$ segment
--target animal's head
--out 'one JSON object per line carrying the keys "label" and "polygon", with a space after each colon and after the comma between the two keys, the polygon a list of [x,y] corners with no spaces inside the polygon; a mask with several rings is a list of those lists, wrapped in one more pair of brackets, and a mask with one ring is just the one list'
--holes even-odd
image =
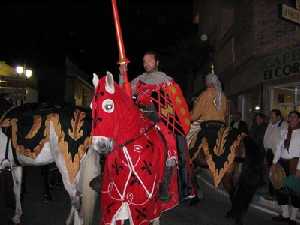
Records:
{"label": "animal's head", "polygon": [[107,71],[107,75],[99,79],[95,73],[93,79],[93,84],[95,87],[95,93],[92,102],[93,127],[92,132],[94,145],[103,145],[105,145],[101,147],[107,147],[107,145],[112,144],[112,140],[117,143],[120,144],[127,140],[132,133],[134,134],[138,131],[136,123],[139,119],[140,115],[138,108],[134,105],[132,101],[123,90],[114,82],[113,75]]}

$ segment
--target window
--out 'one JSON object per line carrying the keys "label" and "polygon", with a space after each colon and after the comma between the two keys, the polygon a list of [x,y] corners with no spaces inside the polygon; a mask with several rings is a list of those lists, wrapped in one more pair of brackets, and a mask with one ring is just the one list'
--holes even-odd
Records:
{"label": "window", "polygon": [[293,84],[288,84],[277,86],[272,87],[271,92],[271,109],[275,108],[280,109],[285,118],[291,110],[296,110],[300,111],[300,83],[291,83]]}

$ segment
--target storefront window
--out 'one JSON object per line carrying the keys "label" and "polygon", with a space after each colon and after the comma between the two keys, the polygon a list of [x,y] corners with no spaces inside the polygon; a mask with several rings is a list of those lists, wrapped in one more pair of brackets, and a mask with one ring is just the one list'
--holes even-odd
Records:
{"label": "storefront window", "polygon": [[77,80],[75,82],[74,95],[74,99],[76,106],[90,107],[89,106],[92,99],[93,94],[93,90],[89,87],[88,87],[81,82]]}
{"label": "storefront window", "polygon": [[288,84],[277,86],[272,87],[271,90],[271,107],[272,109],[277,108],[275,109],[280,109],[284,117],[286,118],[289,112],[293,110],[297,110],[300,111],[300,83],[294,83],[292,84]]}

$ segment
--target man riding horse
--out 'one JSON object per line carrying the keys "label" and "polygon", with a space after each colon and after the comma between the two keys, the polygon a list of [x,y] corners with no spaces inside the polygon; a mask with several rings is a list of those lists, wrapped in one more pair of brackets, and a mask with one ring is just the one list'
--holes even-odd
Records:
{"label": "man riding horse", "polygon": [[[213,71],[206,76],[206,84],[207,88],[197,99],[191,114],[192,125],[189,133],[187,137],[194,167],[202,166],[203,160],[208,167],[213,179],[214,185],[217,187],[221,181],[231,200],[231,208],[226,215],[231,218],[234,218],[236,224],[242,224],[244,216],[253,197],[258,187],[262,184],[263,162],[264,154],[251,138],[241,131],[235,128],[231,128],[225,125],[225,120],[227,113],[227,99],[222,91],[221,84],[216,74]],[[243,158],[242,172],[240,174],[238,181],[234,182],[233,175],[234,169],[237,162],[236,157],[240,148],[241,141],[243,141],[245,152],[245,158]],[[194,178],[194,184],[197,185],[197,183]]]}
{"label": "man riding horse", "polygon": [[[190,131],[187,137],[191,154],[194,159],[200,152],[199,146],[200,146],[202,141],[202,137],[206,136],[215,137],[215,134],[217,134],[219,129],[225,127],[225,119],[227,111],[227,99],[222,90],[221,83],[212,68],[212,72],[206,76],[205,82],[206,86],[206,90],[201,93],[199,97],[195,100],[193,108],[191,112],[191,119],[192,123]],[[191,204],[198,203],[201,198],[199,193],[191,202]],[[199,190],[195,174],[194,173],[193,182],[197,190]]]}
{"label": "man riding horse", "polygon": [[[135,102],[148,118],[153,121],[156,122],[162,121],[174,135],[176,139],[177,151],[178,152],[180,185],[180,198],[184,199],[192,195],[191,175],[189,154],[185,137],[190,127],[190,117],[187,104],[180,88],[178,84],[176,84],[172,77],[168,76],[159,70],[159,58],[158,53],[151,51],[144,52],[143,61],[143,65],[145,72],[134,79],[131,83],[132,92]],[[168,198],[166,187],[161,189],[161,198]],[[121,64],[119,69],[121,74],[127,69],[126,65]],[[168,173],[166,167],[166,177]]]}
{"label": "man riding horse", "polygon": [[[214,130],[225,126],[225,119],[227,111],[227,99],[222,90],[221,83],[216,75],[212,69],[212,72],[206,76],[206,85],[207,87],[205,91],[201,93],[199,97],[195,101],[191,115],[191,120],[193,123],[194,129],[200,128],[203,132],[198,133],[198,137],[204,135],[208,127]],[[189,141],[192,137],[190,136],[196,132],[191,129],[187,137]],[[201,139],[202,138],[198,138],[198,142],[195,143],[195,147],[199,146]]]}
{"label": "man riding horse", "polygon": [[225,119],[227,111],[227,99],[222,90],[221,83],[216,75],[213,70],[212,72],[206,76],[206,83],[207,89],[203,92],[200,95],[196,100],[193,109],[191,113],[191,121],[193,122],[199,120],[202,122],[217,121],[223,124],[225,123]]}

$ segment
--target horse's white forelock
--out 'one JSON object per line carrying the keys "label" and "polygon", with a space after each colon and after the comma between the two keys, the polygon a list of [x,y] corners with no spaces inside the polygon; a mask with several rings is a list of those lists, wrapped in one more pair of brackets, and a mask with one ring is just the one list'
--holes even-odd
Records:
{"label": "horse's white forelock", "polygon": [[107,75],[105,79],[106,83],[105,81],[105,89],[108,93],[113,94],[115,93],[114,81],[112,73],[111,73],[108,71],[107,70]]}
{"label": "horse's white forelock", "polygon": [[97,74],[95,73],[93,73],[93,77],[92,82],[95,88],[97,88],[99,82],[99,78]]}

